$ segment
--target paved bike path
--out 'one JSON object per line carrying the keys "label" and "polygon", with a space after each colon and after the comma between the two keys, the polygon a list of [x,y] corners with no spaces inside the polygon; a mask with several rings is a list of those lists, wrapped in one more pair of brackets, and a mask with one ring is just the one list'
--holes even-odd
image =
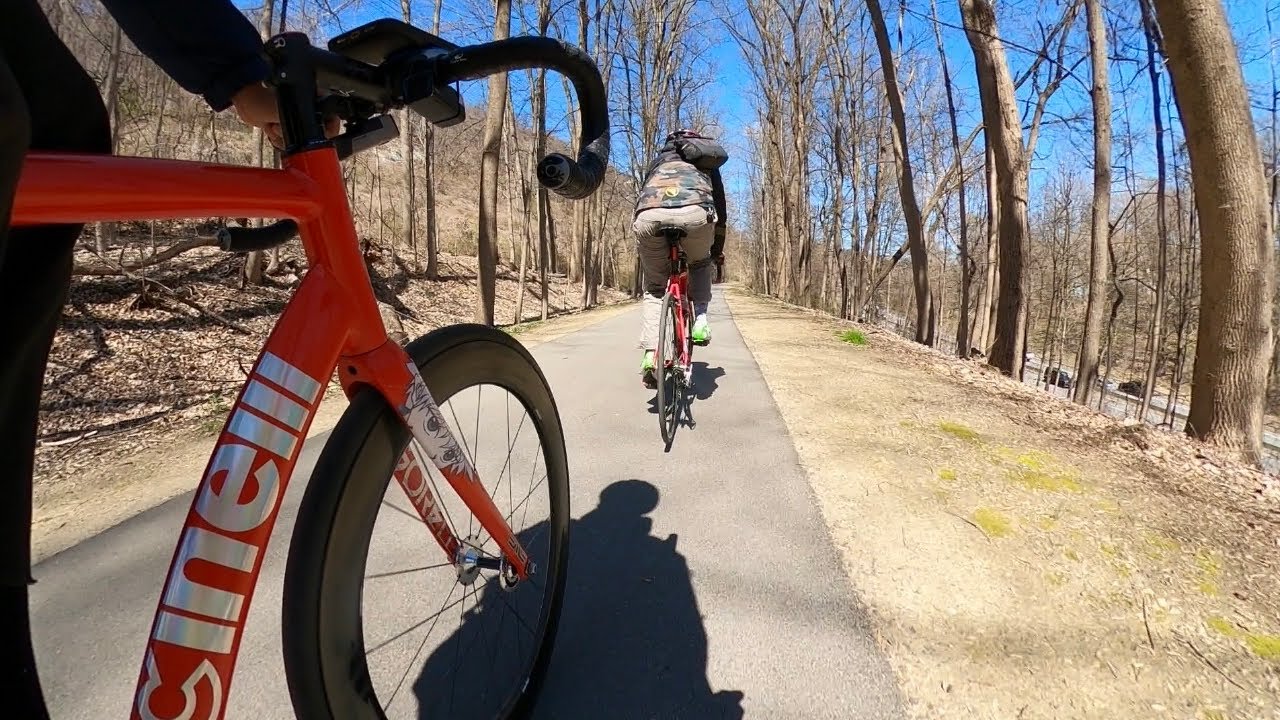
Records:
{"label": "paved bike path", "polygon": [[[563,620],[539,718],[898,718],[902,712],[891,672],[872,641],[867,619],[852,601],[835,552],[767,386],[718,292],[712,307],[714,343],[695,352],[695,427],[680,427],[670,452],[664,452],[648,392],[637,382],[638,309],[537,347],[533,351],[556,393],[569,449],[574,526]],[[38,565],[34,621],[45,686],[57,720],[125,718],[157,595],[191,496],[178,497]],[[250,615],[229,706],[229,718],[286,718],[291,716],[279,655],[280,588],[287,542],[304,483],[296,480],[287,492]],[[323,434],[307,442],[294,480],[306,477],[325,438]]]}

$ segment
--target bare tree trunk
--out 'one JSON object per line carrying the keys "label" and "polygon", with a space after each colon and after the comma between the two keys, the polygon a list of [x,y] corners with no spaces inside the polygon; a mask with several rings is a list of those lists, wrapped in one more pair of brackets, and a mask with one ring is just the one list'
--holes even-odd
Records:
{"label": "bare tree trunk", "polygon": [[[122,32],[118,24],[113,23],[113,31],[108,62],[107,76],[103,93],[107,111],[111,124],[111,148],[113,153],[117,151],[119,135],[119,78],[122,43]],[[105,259],[110,245],[116,237],[118,225],[113,222],[101,222],[96,225],[96,249],[99,256]]]}
{"label": "bare tree trunk", "polygon": [[1157,232],[1158,236],[1157,275],[1154,291],[1154,303],[1149,323],[1148,359],[1139,416],[1145,423],[1155,387],[1162,348],[1164,313],[1166,298],[1167,254],[1168,237],[1167,228],[1166,189],[1167,183],[1163,118],[1162,112],[1159,73],[1156,63],[1155,35],[1157,31],[1146,0],[1141,0],[1144,19],[1148,68],[1152,92],[1158,176],[1157,193]]}
{"label": "bare tree trunk", "polygon": [[893,147],[899,170],[899,193],[907,231],[916,301],[916,321],[915,342],[932,346],[934,342],[930,319],[931,298],[929,284],[928,252],[925,246],[923,221],[914,186],[914,178],[907,137],[903,96],[898,83],[892,49],[879,0],[866,0],[880,56],[886,94],[894,126]]}
{"label": "bare tree trunk", "polygon": [[[419,264],[417,246],[416,223],[416,171],[414,154],[414,138],[415,118],[411,111],[406,109],[400,113],[402,125],[401,132],[401,144],[403,181],[406,195],[404,202],[400,207],[401,213],[401,240],[409,249],[413,259],[410,267],[416,268]],[[411,23],[412,0],[401,0],[402,17],[405,23]]]}
{"label": "bare tree trunk", "polygon": [[[591,210],[600,200],[598,192],[587,202],[583,202],[576,208],[575,231],[581,239],[581,246],[578,253],[581,257],[581,278],[582,282],[580,306],[584,310],[595,304],[595,288],[598,274],[594,254],[594,240],[592,236]],[[585,53],[589,46],[590,13],[587,0],[578,0],[578,14],[579,46]],[[595,53],[598,58],[602,48],[599,40],[600,28],[596,28],[597,38]],[[578,107],[576,129],[581,127],[581,108]],[[575,128],[574,143],[575,154],[578,150],[578,132]]]}
{"label": "bare tree trunk", "polygon": [[967,179],[958,129],[953,87],[937,13],[936,0],[931,0],[931,11],[936,42],[945,86],[953,152],[958,166],[959,238],[958,249],[961,280],[956,339],[956,355],[962,358],[970,357],[971,342],[969,321],[971,300],[971,289],[974,264],[970,254],[966,192]]}
{"label": "bare tree trunk", "polygon": [[522,238],[519,258],[518,292],[514,322],[519,323],[523,321],[523,314],[524,302],[526,291],[526,278],[528,265],[529,245],[529,235],[526,233]]}
{"label": "bare tree trunk", "polygon": [[[550,245],[550,206],[547,190],[538,182],[535,187],[538,222],[538,262],[541,297],[541,317],[544,321],[549,317],[549,286],[548,275],[552,261]],[[546,118],[547,114],[546,71],[539,69],[533,73],[532,94],[533,113],[535,117],[534,146],[530,171],[533,176],[533,164],[546,154]],[[538,14],[537,21],[539,34],[545,35],[550,23],[550,0],[538,0]]]}
{"label": "bare tree trunk", "polygon": [[[1270,9],[1265,12],[1270,49],[1270,78],[1271,82],[1270,127],[1271,160],[1270,197],[1272,232],[1276,231],[1276,224],[1280,219],[1280,80],[1277,76],[1276,51],[1277,39],[1274,35]],[[1273,337],[1266,404],[1267,413],[1280,413],[1280,292],[1275,292],[1272,304],[1272,315]],[[1276,270],[1280,275],[1280,266]]]}
{"label": "bare tree trunk", "polygon": [[995,160],[999,202],[999,235],[1000,281],[994,343],[988,363],[1008,375],[1020,380],[1024,363],[1023,328],[1026,318],[1026,305],[1024,295],[1023,257],[1029,231],[1027,218],[1028,164],[1024,151],[1021,122],[1017,112],[1017,102],[991,0],[959,0],[966,33],[974,55],[979,84],[984,124]]}
{"label": "bare tree trunk", "polygon": [[1155,0],[1154,5],[1167,52],[1175,97],[1185,130],[1202,232],[1202,298],[1187,432],[1251,461],[1260,462],[1262,452],[1263,406],[1272,335],[1271,316],[1274,251],[1264,171],[1236,46],[1219,0]]}
{"label": "bare tree trunk", "polygon": [[1094,135],[1094,172],[1089,286],[1081,345],[1080,345],[1073,401],[1088,406],[1091,391],[1097,381],[1103,316],[1107,293],[1107,280],[1110,273],[1108,247],[1111,191],[1111,106],[1104,0],[1086,0],[1092,74],[1092,96]]}
{"label": "bare tree trunk", "polygon": [[1115,324],[1125,296],[1115,275],[1116,263],[1113,234],[1108,231],[1107,242],[1107,249],[1114,294],[1108,318],[1104,354],[1107,360],[1102,383],[1102,389],[1099,395],[1098,409],[1102,410],[1108,394],[1107,388],[1114,365],[1112,351],[1115,333]]}
{"label": "bare tree trunk", "polygon": [[[478,323],[493,325],[496,288],[496,266],[498,261],[497,232],[498,167],[501,148],[507,91],[507,73],[498,73],[489,78],[486,118],[481,157],[481,164],[477,259],[479,279],[479,291],[475,318]],[[506,39],[510,34],[511,0],[496,0],[494,41]]]}
{"label": "bare tree trunk", "polygon": [[[247,254],[243,271],[244,280],[250,284],[257,285],[262,283],[265,255],[264,251],[252,251]],[[263,6],[260,12],[258,27],[259,35],[265,40],[272,35],[272,25],[275,15],[275,0],[264,0]],[[255,129],[254,133],[257,146],[257,162],[259,167],[267,167],[268,143],[261,129]],[[287,8],[287,0],[281,11],[280,27],[283,32]],[[271,151],[271,167],[277,164],[277,156]],[[259,218],[254,224],[258,226],[263,224]]]}
{"label": "bare tree trunk", "polygon": [[996,172],[989,139],[986,144],[984,171],[986,179],[987,210],[986,215],[986,257],[985,280],[976,312],[978,325],[976,346],[985,353],[989,354],[994,324],[998,279],[998,189],[996,185]]}
{"label": "bare tree trunk", "polygon": [[[439,278],[438,257],[439,242],[436,200],[435,145],[435,127],[427,123],[424,129],[424,149],[423,168],[424,202],[426,213],[426,248],[425,275],[427,279],[434,280]],[[433,16],[433,33],[439,36],[443,0],[436,0]]]}

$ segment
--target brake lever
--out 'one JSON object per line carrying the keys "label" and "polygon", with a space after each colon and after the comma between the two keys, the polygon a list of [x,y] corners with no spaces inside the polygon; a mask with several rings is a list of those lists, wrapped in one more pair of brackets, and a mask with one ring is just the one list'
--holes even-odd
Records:
{"label": "brake lever", "polygon": [[399,137],[399,130],[393,117],[385,114],[347,123],[345,132],[332,139],[339,160],[344,160],[355,154],[387,143]]}

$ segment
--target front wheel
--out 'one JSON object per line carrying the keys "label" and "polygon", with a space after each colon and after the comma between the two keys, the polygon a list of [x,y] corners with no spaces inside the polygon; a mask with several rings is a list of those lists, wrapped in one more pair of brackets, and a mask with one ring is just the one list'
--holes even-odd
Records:
{"label": "front wheel", "polygon": [[[511,588],[504,587],[496,571],[460,572],[440,548],[397,483],[388,483],[399,459],[409,448],[426,460],[393,409],[373,390],[359,390],[327,441],[302,500],[290,546],[283,593],[283,645],[286,674],[295,711],[299,720],[383,720],[387,718],[512,718],[529,714],[548,667],[564,590],[569,528],[568,472],[562,429],[552,394],[533,357],[509,335],[485,326],[461,325],[434,331],[406,348],[485,487],[535,564],[535,574]],[[426,461],[427,485],[457,538],[494,558],[501,553],[441,475]]]}

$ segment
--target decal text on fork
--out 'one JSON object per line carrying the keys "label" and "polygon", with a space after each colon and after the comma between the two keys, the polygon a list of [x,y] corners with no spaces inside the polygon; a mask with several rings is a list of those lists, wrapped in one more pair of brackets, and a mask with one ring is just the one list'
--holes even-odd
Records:
{"label": "decal text on fork", "polygon": [[256,367],[219,440],[171,566],[144,662],[143,680],[136,695],[135,714],[144,720],[188,720],[221,716],[227,683],[218,667],[231,655],[244,622],[246,599],[237,580],[253,572],[260,560],[270,533],[260,531],[279,505],[281,474],[289,470],[304,439],[304,431],[322,388],[320,382],[268,351]]}

